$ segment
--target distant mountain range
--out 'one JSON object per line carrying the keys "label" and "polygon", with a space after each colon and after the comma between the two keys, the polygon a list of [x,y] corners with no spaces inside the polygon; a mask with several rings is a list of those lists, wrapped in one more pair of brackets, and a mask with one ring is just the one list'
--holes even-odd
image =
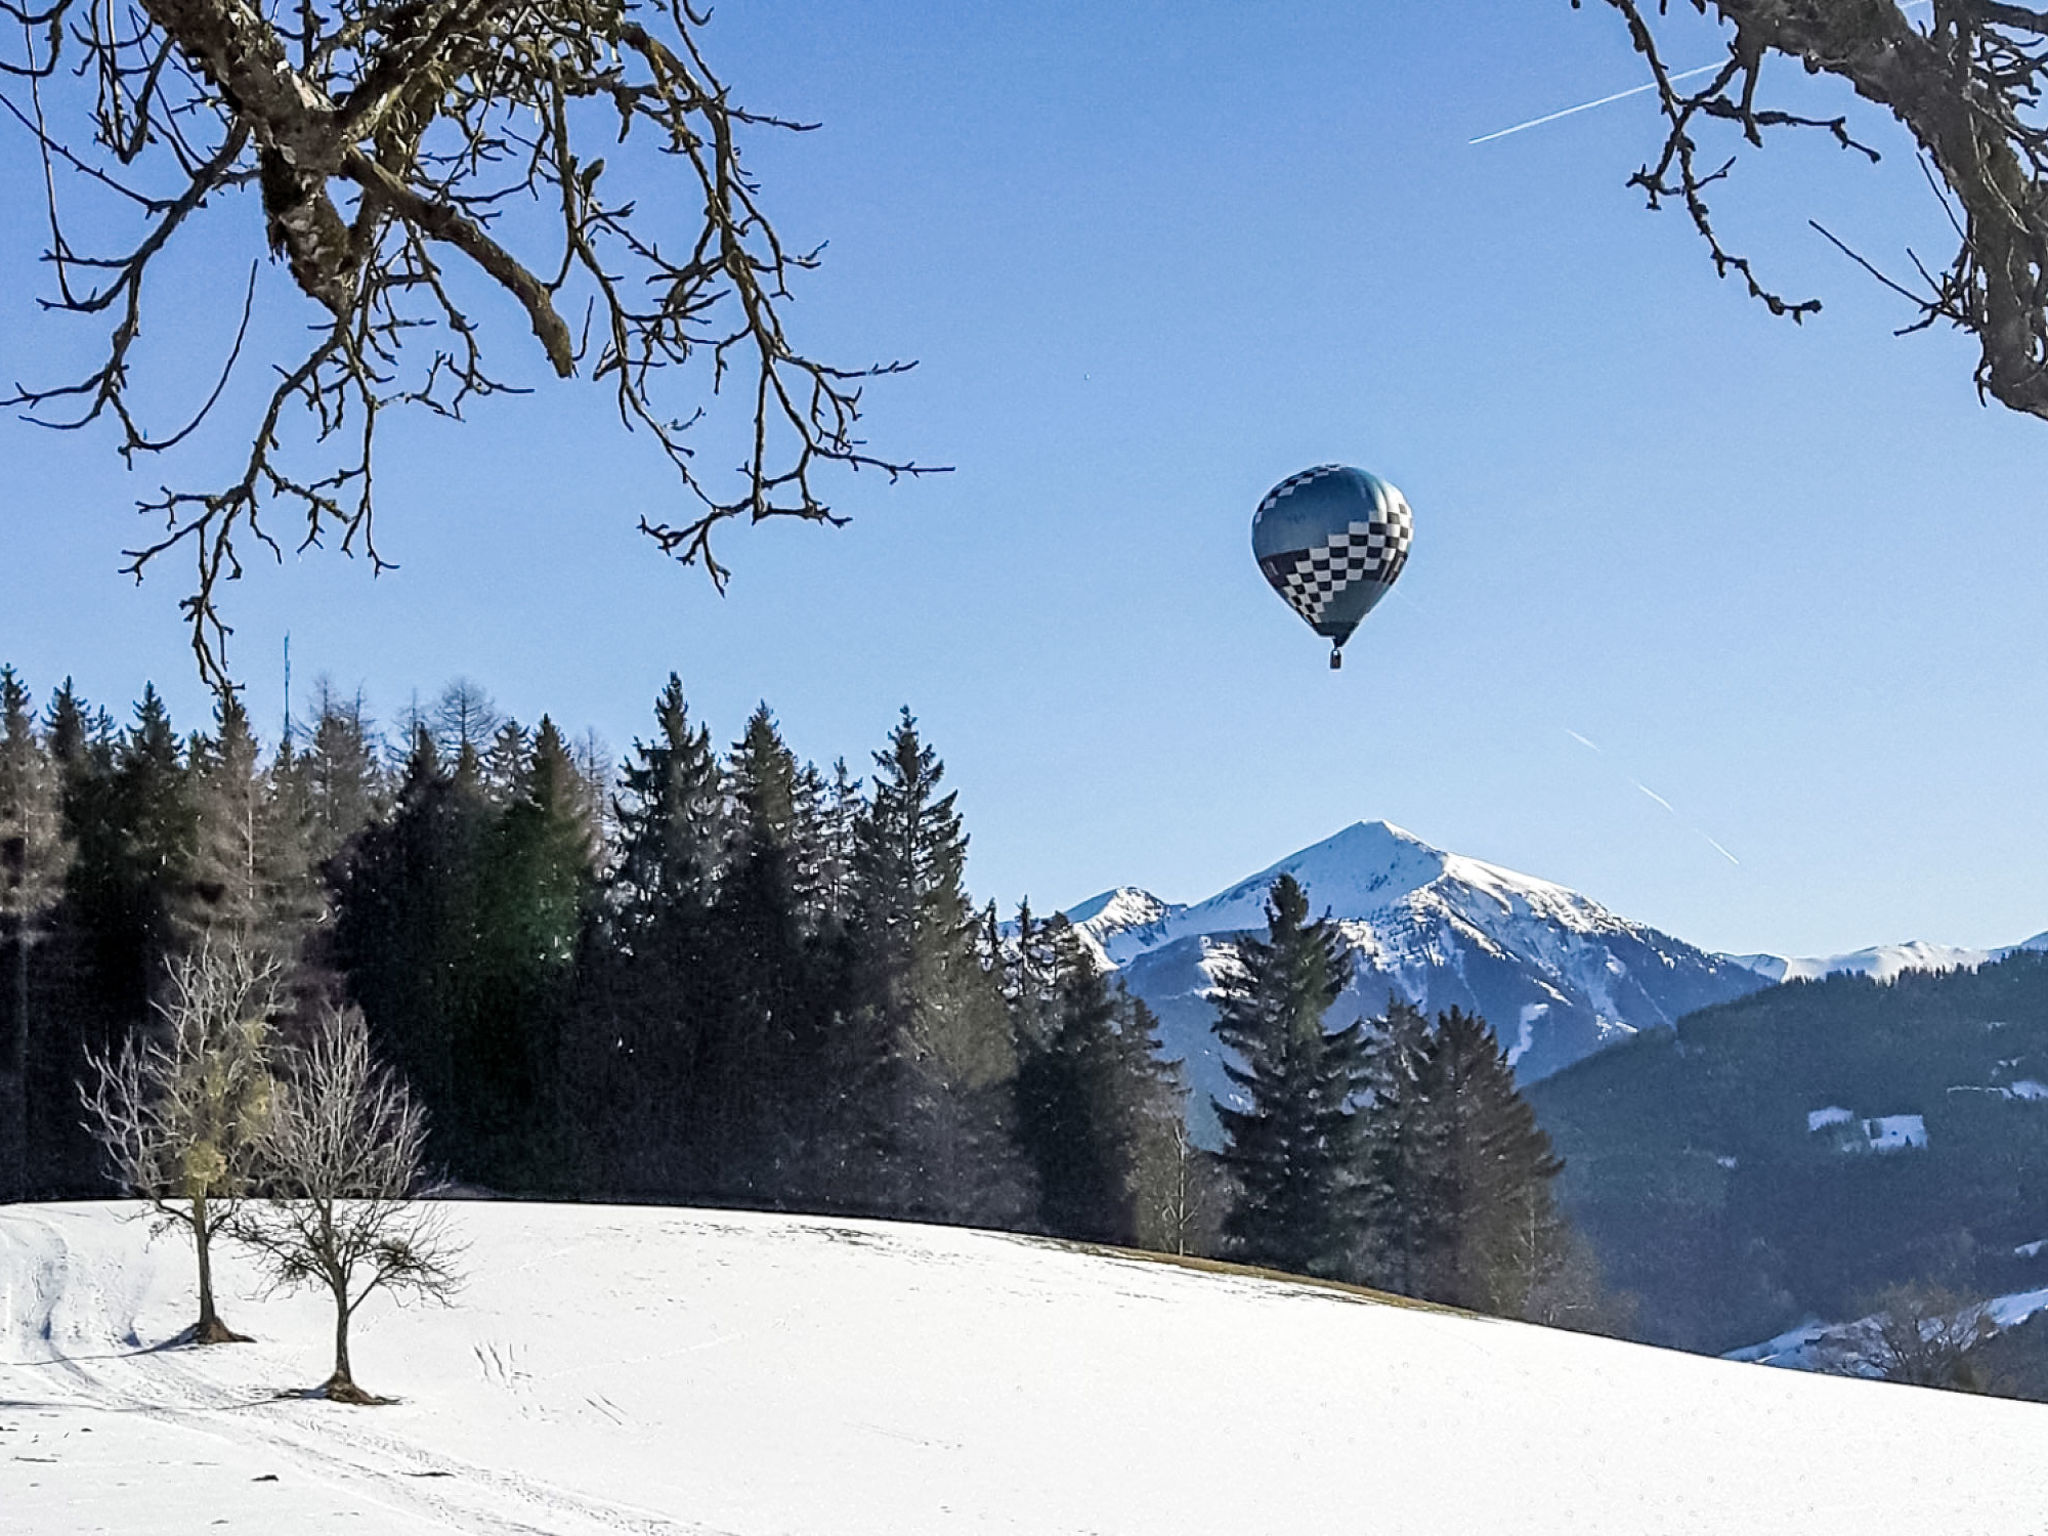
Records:
{"label": "distant mountain range", "polygon": [[1398,827],[1377,820],[1353,825],[1191,906],[1171,905],[1134,886],[1116,889],[1067,910],[1084,939],[1160,1016],[1168,1054],[1188,1062],[1197,1133],[1214,1133],[1207,1097],[1226,1093],[1209,994],[1223,968],[1233,964],[1237,937],[1264,931],[1264,902],[1273,881],[1284,871],[1304,885],[1314,910],[1333,915],[1358,958],[1352,983],[1333,1012],[1331,1022],[1381,1014],[1391,994],[1432,1012],[1458,1005],[1491,1021],[1523,1080],[1534,1080],[1647,1027],[1670,1027],[1682,1014],[1768,985],[1757,971],[1615,914],[1562,886],[1433,847]]}
{"label": "distant mountain range", "polygon": [[1433,1013],[1457,1005],[1490,1020],[1523,1082],[1533,1082],[1645,1029],[1669,1028],[1687,1012],[1747,995],[1780,981],[1851,972],[1888,980],[1903,971],[1969,968],[2021,949],[2048,950],[2048,933],[2005,950],[1985,951],[1917,943],[1883,946],[1834,957],[1716,954],[1624,917],[1563,886],[1433,846],[1384,820],[1357,823],[1192,905],[1167,903],[1137,886],[1118,887],[1067,909],[1066,915],[1095,954],[1159,1014],[1168,1055],[1187,1062],[1197,1134],[1214,1136],[1209,1097],[1227,1095],[1210,995],[1241,934],[1263,932],[1265,896],[1280,873],[1291,873],[1307,890],[1313,911],[1333,915],[1358,957],[1353,981],[1331,1016],[1333,1023],[1382,1013],[1391,994]]}
{"label": "distant mountain range", "polygon": [[2048,951],[2048,931],[2014,945],[1988,950],[1915,941],[1871,947],[1831,957],[1787,957],[1765,954],[1723,956],[1774,983],[1795,980],[1817,980],[1833,974],[1856,974],[1887,982],[1907,971],[1937,972],[1975,968],[2023,951]]}

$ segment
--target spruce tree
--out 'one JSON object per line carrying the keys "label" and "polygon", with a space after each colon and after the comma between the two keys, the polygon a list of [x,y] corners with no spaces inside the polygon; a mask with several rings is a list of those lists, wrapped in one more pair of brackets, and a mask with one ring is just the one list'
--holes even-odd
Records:
{"label": "spruce tree", "polygon": [[715,1007],[712,919],[727,839],[724,780],[706,729],[692,721],[680,679],[672,673],[655,703],[655,733],[650,741],[635,741],[614,806],[618,845],[603,890],[599,919],[601,938],[586,969],[572,1098],[604,1110],[602,1130],[587,1137],[583,1155],[605,1188],[626,1196],[678,1198],[692,1192],[691,1122],[696,1081],[693,1067],[701,1033]]}
{"label": "spruce tree", "polygon": [[1236,1056],[1224,1069],[1242,1094],[1242,1106],[1216,1105],[1226,1140],[1221,1160],[1235,1183],[1235,1197],[1223,1225],[1234,1254],[1248,1262],[1311,1275],[1342,1277],[1350,1271],[1361,1201],[1358,1183],[1361,1126],[1351,1103],[1367,1082],[1366,1045],[1360,1022],[1326,1033],[1323,1018],[1348,980],[1352,959],[1332,919],[1309,922],[1307,896],[1290,874],[1277,879],[1267,901],[1268,938],[1240,940],[1237,966],[1218,982],[1218,1037]]}
{"label": "spruce tree", "polygon": [[456,1042],[473,1038],[482,1006],[482,930],[486,917],[484,881],[496,816],[477,785],[473,753],[459,758],[455,772],[445,770],[429,733],[417,729],[393,816],[361,834],[349,858],[329,864],[330,892],[335,911],[331,957],[385,1052],[434,1112],[433,1149],[436,1160],[458,1178],[484,1178],[478,1115],[473,1111]]}
{"label": "spruce tree", "polygon": [[322,911],[312,861],[310,817],[297,760],[288,750],[266,768],[242,704],[230,695],[218,704],[215,733],[193,742],[190,775],[195,834],[189,884],[177,911],[181,927],[191,934],[212,936],[288,963],[297,955],[301,940]]}
{"label": "spruce tree", "polygon": [[1360,1280],[1401,1295],[1421,1295],[1437,1255],[1447,1246],[1449,1214],[1440,1207],[1434,1183],[1442,1124],[1424,1097],[1429,1089],[1430,1026],[1423,1013],[1409,1004],[1390,995],[1386,1016],[1368,1038],[1368,1101],[1364,1111],[1365,1145],[1362,1163],[1362,1227],[1359,1248]]}
{"label": "spruce tree", "polygon": [[565,742],[550,718],[544,716],[532,739],[530,753],[514,772],[512,801],[493,821],[479,878],[479,919],[474,957],[476,1006],[463,1015],[451,1045],[461,1081],[461,1097],[475,1168],[497,1188],[560,1190],[566,1179],[556,1131],[561,1114],[553,1096],[577,971],[577,953],[595,877],[595,839],[587,818],[588,797]]}
{"label": "spruce tree", "polygon": [[851,872],[860,1003],[840,1036],[862,1140],[878,1182],[872,1198],[895,1213],[995,1224],[1017,1219],[1029,1205],[1028,1181],[1013,1140],[1012,1080],[1017,1064],[999,977],[983,962],[977,913],[963,885],[967,842],[953,792],[939,793],[944,767],[906,708],[886,750],[877,753],[873,794],[856,826]]}
{"label": "spruce tree", "polygon": [[1484,1020],[1454,1007],[1441,1015],[1420,1061],[1416,1088],[1427,1127],[1423,1199],[1431,1240],[1425,1249],[1416,1295],[1507,1317],[1522,1315],[1532,1287],[1547,1273],[1563,1238],[1549,1190],[1562,1165],[1518,1089],[1502,1048]]}
{"label": "spruce tree", "polygon": [[1183,1109],[1170,1070],[1159,1060],[1150,1012],[1111,983],[1063,916],[1037,924],[1026,906],[1020,910],[1014,954],[1018,981],[1011,998],[1021,1058],[1017,1081],[1019,1139],[1037,1175],[1041,1223],[1047,1232],[1077,1239],[1136,1246],[1146,1231],[1140,1207],[1141,1182],[1148,1141],[1166,1134]]}
{"label": "spruce tree", "polygon": [[805,930],[814,868],[815,812],[804,773],[781,738],[766,704],[756,710],[727,758],[726,781],[730,796],[724,869],[711,918],[718,995],[699,1032],[693,1099],[697,1141],[718,1193],[760,1199],[788,1193],[804,1134],[820,1132],[826,1107],[818,1096],[824,1028],[816,984],[813,942]]}
{"label": "spruce tree", "polygon": [[5,973],[0,1009],[7,1026],[0,1033],[0,1200],[26,1198],[30,1188],[29,1104],[28,1093],[32,1011],[37,989],[31,986],[32,957],[48,937],[71,857],[72,845],[64,826],[57,764],[37,732],[29,693],[11,667],[0,667],[0,967]]}

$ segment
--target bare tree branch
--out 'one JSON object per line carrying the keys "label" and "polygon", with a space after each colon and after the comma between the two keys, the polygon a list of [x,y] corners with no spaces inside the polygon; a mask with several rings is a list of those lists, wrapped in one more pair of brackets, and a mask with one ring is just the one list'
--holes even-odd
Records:
{"label": "bare tree branch", "polygon": [[[168,486],[139,505],[163,530],[126,554],[136,577],[180,545],[194,558],[195,586],[183,605],[203,677],[229,688],[220,583],[237,578],[247,540],[283,554],[262,518],[279,506],[301,518],[300,549],[337,540],[382,568],[373,537],[376,425],[396,405],[459,419],[472,401],[513,387],[489,369],[470,297],[501,291],[521,306],[550,373],[604,383],[626,428],[650,436],[676,472],[690,512],[639,523],[662,550],[725,581],[711,538],[725,521],[785,516],[836,524],[819,475],[827,465],[913,475],[926,468],[872,453],[858,435],[862,381],[909,365],[840,369],[808,357],[789,340],[781,317],[791,278],[818,258],[782,243],[740,161],[742,132],[805,132],[810,125],[741,108],[708,65],[698,40],[709,19],[682,0],[316,0],[274,10],[235,0],[0,0],[21,41],[0,47],[0,106],[31,134],[43,164],[54,291],[44,308],[107,326],[99,364],[66,381],[16,384],[4,402],[61,431],[110,425],[125,461],[168,453],[217,411],[247,336],[247,308],[217,385],[176,432],[152,432],[132,372],[150,272],[204,212],[262,223],[272,251],[321,320],[303,354],[271,360],[277,383],[254,421],[243,471],[225,487]],[[728,392],[749,420],[729,475],[698,462],[705,404]],[[111,250],[78,243],[69,198],[98,199],[83,225]],[[45,96],[88,131],[82,140],[49,117]],[[619,167],[590,149],[603,136]]]}
{"label": "bare tree branch", "polygon": [[[1702,193],[1734,163],[1702,170],[1695,136],[1703,120],[1735,123],[1748,144],[1761,145],[1766,131],[1787,128],[1821,129],[1843,147],[1876,159],[1877,152],[1850,136],[1846,118],[1806,118],[1754,105],[1766,59],[1794,60],[1809,74],[1833,75],[1902,124],[1917,144],[1957,236],[1957,251],[1939,271],[1910,254],[1918,286],[1899,283],[1828,234],[1845,253],[1915,305],[1919,318],[1906,331],[1946,322],[1973,335],[1980,351],[1975,377],[1980,394],[2017,411],[2048,418],[2048,110],[2048,12],[1994,0],[1933,0],[1931,22],[1921,30],[1896,0],[1680,0],[1726,27],[1729,61],[1699,92],[1680,93],[1661,62],[1649,0],[1606,0],[1623,18],[1656,83],[1667,135],[1659,158],[1631,178],[1655,206],[1667,198],[1683,202],[1722,276],[1736,272],[1759,302],[1796,320],[1818,309],[1818,300],[1788,301],[1759,283],[1748,262],[1723,248]],[[1654,14],[1665,14],[1672,0],[1655,0]]]}
{"label": "bare tree branch", "polygon": [[262,1255],[274,1287],[325,1289],[335,1307],[335,1359],[332,1373],[317,1395],[358,1404],[380,1402],[354,1383],[349,1351],[350,1323],[362,1303],[380,1291],[447,1301],[462,1283],[454,1266],[460,1255],[439,1208],[419,1201],[425,1179],[426,1116],[400,1080],[374,1060],[363,1014],[353,1009],[328,1012],[285,1072],[260,1146],[269,1198],[260,1209],[244,1209],[232,1230]]}
{"label": "bare tree branch", "polygon": [[278,962],[237,944],[208,942],[196,953],[170,962],[168,997],[156,1007],[163,1026],[159,1032],[131,1038],[116,1055],[88,1057],[90,1076],[82,1088],[87,1128],[101,1145],[116,1183],[151,1203],[163,1228],[183,1227],[193,1240],[198,1266],[199,1318],[187,1337],[200,1345],[242,1340],[218,1318],[212,1282],[211,1240],[231,1224],[256,1179],[257,1149],[271,1106],[271,1084],[266,1061],[268,1017],[276,1004],[281,972]]}

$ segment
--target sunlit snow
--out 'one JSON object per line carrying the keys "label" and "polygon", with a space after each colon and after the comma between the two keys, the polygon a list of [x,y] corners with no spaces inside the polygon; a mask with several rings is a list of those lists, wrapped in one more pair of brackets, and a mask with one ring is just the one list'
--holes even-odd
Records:
{"label": "sunlit snow", "polygon": [[1508,1531],[1577,1536],[1892,1529],[2013,1536],[2041,1530],[2040,1451],[2048,1410],[2036,1405],[1807,1376],[1367,1300],[1341,1292],[966,1231],[736,1213],[496,1204],[457,1207],[470,1283],[451,1307],[401,1311],[374,1301],[358,1319],[357,1376],[402,1403],[360,1410],[273,1395],[324,1375],[328,1324],[318,1296],[257,1302],[239,1260],[225,1265],[226,1315],[261,1344],[155,1352],[190,1316],[189,1253],[107,1206],[10,1207],[0,1212],[0,1528],[46,1536],[302,1532],[812,1536],[1099,1532],[1130,1536],[1362,1531],[1388,1536]]}

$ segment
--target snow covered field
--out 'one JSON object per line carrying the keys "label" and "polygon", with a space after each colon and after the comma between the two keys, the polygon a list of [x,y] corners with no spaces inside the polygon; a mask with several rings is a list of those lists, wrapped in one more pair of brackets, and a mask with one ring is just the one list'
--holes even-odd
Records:
{"label": "snow covered field", "polygon": [[453,1307],[403,1311],[373,1301],[360,1316],[353,1354],[359,1381],[405,1401],[368,1410],[273,1396],[325,1377],[330,1328],[319,1297],[254,1300],[247,1270],[229,1254],[223,1310],[257,1345],[152,1352],[190,1319],[189,1253],[108,1204],[0,1208],[0,1532],[15,1533],[275,1531],[844,1535],[929,1532],[1274,1533],[1612,1533],[1884,1531],[2048,1533],[2048,1408],[1776,1371],[1366,1300],[1337,1292],[956,1230],[666,1209],[479,1204],[455,1207],[471,1280]]}

